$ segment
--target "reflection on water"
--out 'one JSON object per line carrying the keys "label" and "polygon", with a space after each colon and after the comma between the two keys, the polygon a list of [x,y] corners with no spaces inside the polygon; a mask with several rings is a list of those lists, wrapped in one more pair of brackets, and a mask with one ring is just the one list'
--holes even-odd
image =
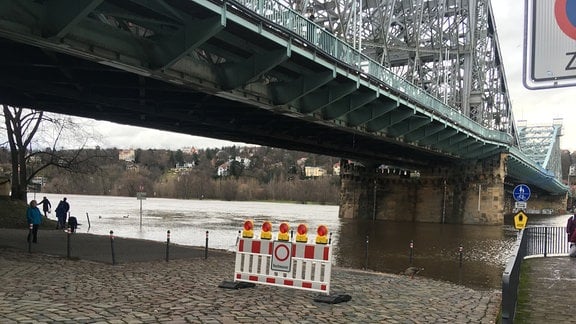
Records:
{"label": "reflection on water", "polygon": [[516,235],[515,231],[504,229],[500,226],[488,226],[418,223],[404,223],[381,221],[353,221],[342,221],[340,228],[340,241],[337,247],[336,262],[341,266],[361,268],[367,264],[367,268],[384,272],[398,273],[410,266],[425,268],[420,275],[477,288],[500,288],[502,273]]}
{"label": "reflection on water", "polygon": [[[107,236],[112,229],[115,236],[165,241],[169,229],[171,242],[176,244],[196,246],[205,246],[207,230],[209,234],[209,247],[233,251],[239,231],[245,219],[254,219],[257,230],[264,220],[270,220],[276,229],[280,222],[288,221],[293,229],[300,223],[307,223],[313,239],[318,225],[325,224],[332,232],[332,241],[334,248],[334,263],[339,266],[374,270],[383,272],[396,273],[412,265],[425,268],[419,275],[439,280],[444,280],[475,288],[500,288],[502,274],[517,232],[508,224],[504,226],[485,226],[419,223],[403,223],[380,221],[348,221],[338,219],[338,206],[329,206],[257,202],[233,202],[202,200],[185,200],[150,198],[140,201],[133,197],[121,197],[66,195],[71,206],[71,215],[77,217],[80,224],[79,231]],[[529,216],[528,224],[543,224],[563,227],[567,216],[540,218]],[[65,196],[46,194],[54,206]],[[410,264],[410,241],[413,241],[413,256]],[[140,202],[142,202],[142,226],[140,226]],[[460,263],[460,246],[462,246],[462,262]],[[50,218],[56,218],[53,212]]]}

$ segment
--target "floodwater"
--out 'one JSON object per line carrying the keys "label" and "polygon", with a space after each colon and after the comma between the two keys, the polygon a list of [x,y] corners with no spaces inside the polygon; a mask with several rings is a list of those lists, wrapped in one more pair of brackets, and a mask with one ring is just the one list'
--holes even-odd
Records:
{"label": "floodwater", "polygon": [[[326,225],[332,233],[334,265],[392,273],[397,273],[411,266],[424,268],[420,276],[447,281],[478,289],[499,289],[504,268],[517,233],[511,225],[497,226],[488,226],[372,221],[351,221],[338,219],[338,206],[259,202],[234,202],[210,200],[185,200],[154,198],[139,200],[134,197],[122,197],[46,194],[52,205],[53,211],[62,198],[66,196],[71,207],[70,213],[77,218],[80,225],[78,232],[106,235],[113,231],[115,236],[161,241],[165,242],[170,230],[170,243],[194,246],[205,246],[208,234],[208,247],[234,251],[237,238],[245,220],[253,218],[257,236],[263,220],[271,221],[275,231],[281,222],[288,222],[294,230],[299,223],[306,223],[309,228],[309,240],[313,239],[318,225]],[[542,224],[554,226],[565,226],[566,215],[554,218],[529,219],[529,224]],[[38,192],[35,198],[40,200],[44,194]],[[55,219],[54,211],[49,218]]]}

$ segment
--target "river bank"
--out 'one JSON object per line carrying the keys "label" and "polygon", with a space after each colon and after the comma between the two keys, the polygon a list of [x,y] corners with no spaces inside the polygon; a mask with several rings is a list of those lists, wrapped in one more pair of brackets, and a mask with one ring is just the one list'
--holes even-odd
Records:
{"label": "river bank", "polygon": [[[313,323],[321,322],[344,323],[467,323],[495,323],[501,300],[500,290],[476,290],[446,282],[417,277],[404,276],[334,267],[331,280],[331,293],[347,293],[353,299],[336,305],[313,302],[316,293],[288,288],[258,285],[254,288],[235,290],[217,288],[223,280],[232,280],[234,269],[234,253],[211,250],[207,258],[201,253],[187,255],[167,262],[159,257],[165,249],[165,244],[152,241],[128,239],[132,248],[120,250],[138,256],[139,260],[124,260],[119,255],[118,264],[112,265],[110,261],[97,261],[96,256],[108,259],[110,250],[100,250],[81,242],[93,238],[90,234],[74,234],[76,255],[83,255],[79,247],[92,251],[71,261],[59,253],[34,252],[28,253],[23,231],[12,237],[2,235],[0,241],[0,284],[3,288],[0,294],[0,323],[20,323],[34,321],[56,321],[116,323],[120,321],[139,323],[167,321],[173,322],[250,323],[261,321],[273,323]],[[49,248],[53,244],[58,251],[62,250],[60,231],[44,231],[36,248]],[[55,239],[54,243],[49,243],[51,235]]]}

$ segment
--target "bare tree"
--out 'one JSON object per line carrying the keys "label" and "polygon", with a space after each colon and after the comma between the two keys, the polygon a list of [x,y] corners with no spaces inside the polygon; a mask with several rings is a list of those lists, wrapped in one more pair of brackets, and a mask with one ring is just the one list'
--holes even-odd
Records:
{"label": "bare tree", "polygon": [[[88,142],[95,139],[94,135],[89,135],[86,128],[75,122],[71,117],[49,114],[42,111],[17,107],[2,105],[8,145],[10,150],[12,171],[11,182],[11,199],[26,202],[28,186],[33,178],[43,170],[52,166],[70,172],[92,172],[98,168],[96,164],[90,163],[94,156],[85,154],[84,149]],[[58,145],[74,146],[79,148],[72,150],[58,149]]]}

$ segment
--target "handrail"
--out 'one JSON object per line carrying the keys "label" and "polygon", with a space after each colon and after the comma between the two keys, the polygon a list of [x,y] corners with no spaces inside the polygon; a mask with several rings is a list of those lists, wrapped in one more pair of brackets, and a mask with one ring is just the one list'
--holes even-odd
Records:
{"label": "handrail", "polygon": [[451,121],[467,130],[477,133],[482,139],[503,143],[511,146],[513,141],[511,135],[499,131],[488,129],[457,110],[443,103],[439,99],[407,80],[395,74],[387,68],[340,39],[336,36],[292,9],[276,1],[258,0],[228,0],[229,5],[236,3],[254,12],[274,24],[282,27],[313,45],[314,49],[318,49],[332,57],[359,71],[364,79],[371,78],[382,86],[397,90],[404,95],[417,102],[424,108],[432,110],[435,116],[440,116]]}
{"label": "handrail", "polygon": [[535,227],[528,227],[520,231],[513,248],[513,253],[508,262],[502,277],[502,300],[501,305],[502,309],[501,316],[501,323],[506,324],[513,324],[517,305],[521,266],[524,259],[528,257],[546,257],[551,255],[558,256],[564,256],[568,254],[568,245],[566,241],[566,227],[533,226]]}

